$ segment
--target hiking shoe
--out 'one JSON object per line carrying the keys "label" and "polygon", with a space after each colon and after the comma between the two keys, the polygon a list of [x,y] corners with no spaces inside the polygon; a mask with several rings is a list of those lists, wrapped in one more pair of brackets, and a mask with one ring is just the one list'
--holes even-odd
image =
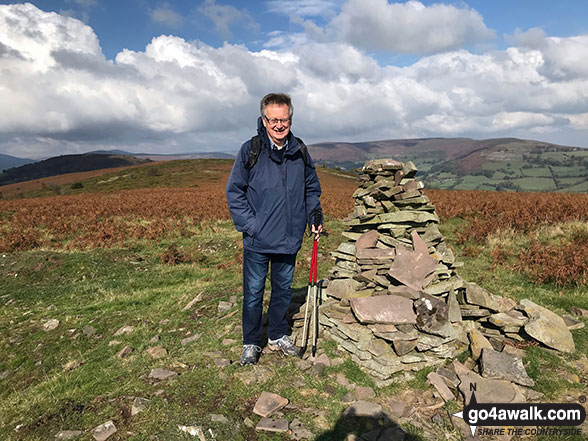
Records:
{"label": "hiking shoe", "polygon": [[251,364],[256,364],[258,360],[259,355],[262,351],[261,347],[254,345],[248,344],[250,345],[244,345],[240,361],[240,365],[243,366]]}
{"label": "hiking shoe", "polygon": [[299,356],[299,349],[290,341],[288,336],[284,334],[280,339],[274,340],[268,340],[268,348],[273,351],[280,350],[282,351],[284,355],[289,356]]}

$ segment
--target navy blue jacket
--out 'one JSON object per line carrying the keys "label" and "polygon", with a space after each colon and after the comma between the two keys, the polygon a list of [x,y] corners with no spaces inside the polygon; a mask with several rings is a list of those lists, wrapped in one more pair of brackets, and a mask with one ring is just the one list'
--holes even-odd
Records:
{"label": "navy blue jacket", "polygon": [[251,169],[246,169],[252,140],[244,142],[237,156],[226,186],[226,195],[229,208],[236,229],[243,233],[243,244],[245,249],[261,253],[295,254],[300,249],[309,214],[315,209],[320,207],[321,187],[313,164],[309,154],[305,166],[299,144],[291,132],[288,136],[288,146],[282,156],[272,151],[269,138],[260,118],[258,118],[258,134],[261,140],[261,150],[256,163]]}

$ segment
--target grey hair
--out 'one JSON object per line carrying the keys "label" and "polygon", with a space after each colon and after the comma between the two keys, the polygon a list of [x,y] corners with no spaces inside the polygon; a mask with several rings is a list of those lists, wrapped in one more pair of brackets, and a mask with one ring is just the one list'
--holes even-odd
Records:
{"label": "grey hair", "polygon": [[291,101],[290,95],[283,93],[270,93],[263,97],[260,103],[260,109],[261,115],[265,117],[265,111],[266,107],[270,104],[287,105],[289,109],[289,118],[291,119],[293,115],[293,107]]}

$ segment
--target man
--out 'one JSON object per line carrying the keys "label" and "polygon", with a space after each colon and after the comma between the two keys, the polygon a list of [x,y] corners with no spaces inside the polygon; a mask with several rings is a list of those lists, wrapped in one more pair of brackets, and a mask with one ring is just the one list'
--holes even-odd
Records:
{"label": "man", "polygon": [[[256,364],[261,352],[263,299],[266,275],[271,266],[271,294],[268,315],[268,347],[273,350],[280,350],[287,356],[298,355],[298,350],[289,339],[286,314],[290,301],[290,289],[293,279],[296,256],[301,246],[307,220],[314,213],[320,210],[320,186],[314,166],[303,144],[291,132],[293,109],[289,95],[272,93],[265,96],[260,103],[261,115],[258,119],[257,127],[258,139],[253,138],[242,145],[234,164],[226,188],[226,195],[231,215],[237,230],[243,233],[243,310],[242,314],[243,348],[240,365]],[[311,228],[317,240],[322,230],[322,224]],[[253,145],[259,148],[257,153]]]}

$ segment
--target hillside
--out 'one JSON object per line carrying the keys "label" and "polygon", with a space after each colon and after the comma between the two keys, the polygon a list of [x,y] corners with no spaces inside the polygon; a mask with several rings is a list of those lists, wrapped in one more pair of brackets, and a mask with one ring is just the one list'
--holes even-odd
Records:
{"label": "hillside", "polygon": [[385,157],[391,157],[401,161],[413,161],[419,169],[419,175],[428,187],[434,188],[457,189],[536,191],[559,191],[588,192],[588,149],[563,146],[537,141],[508,138],[477,140],[466,138],[429,138],[423,139],[389,140],[355,143],[344,143],[330,142],[311,145],[309,149],[315,162],[349,169],[361,166],[366,160]]}
{"label": "hillside", "polygon": [[0,172],[10,168],[17,167],[36,162],[31,159],[20,158],[4,154],[0,154]]}
{"label": "hillside", "polygon": [[87,152],[93,154],[128,155],[143,159],[148,159],[152,161],[164,161],[188,159],[234,159],[235,156],[230,154],[221,152],[177,153],[164,154],[146,153],[133,153],[121,150],[95,150],[97,151]]}
{"label": "hillside", "polygon": [[17,167],[10,168],[0,175],[0,185],[5,185],[69,173],[83,172],[102,169],[129,166],[150,162],[150,160],[136,158],[132,156],[120,155],[90,154],[80,154],[78,155],[67,155],[51,158],[38,162]]}

